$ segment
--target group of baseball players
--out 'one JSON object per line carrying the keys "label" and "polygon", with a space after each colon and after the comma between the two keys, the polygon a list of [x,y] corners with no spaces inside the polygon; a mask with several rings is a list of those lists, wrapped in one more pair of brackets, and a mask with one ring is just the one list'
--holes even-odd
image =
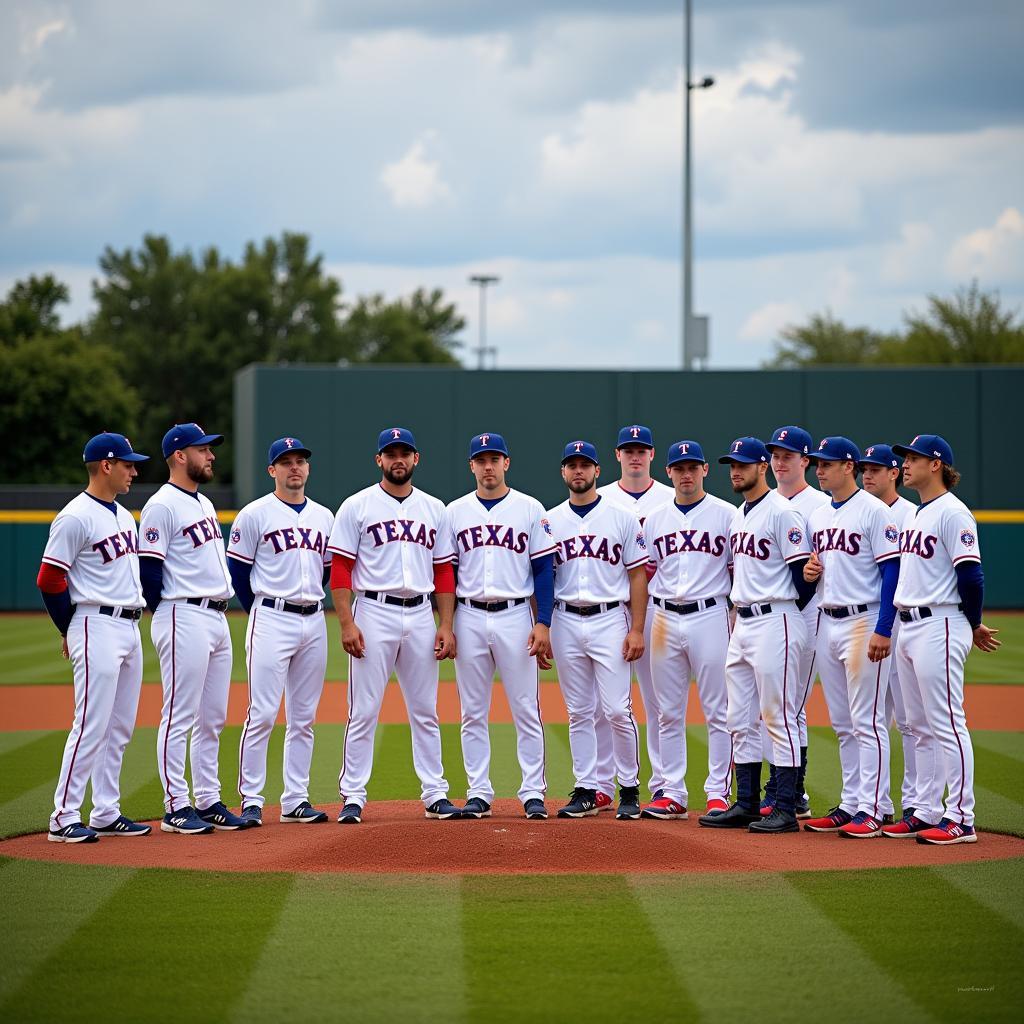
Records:
{"label": "group of baseball players", "polygon": [[[348,716],[339,782],[341,825],[362,822],[372,769],[375,732],[388,679],[396,674],[410,722],[413,760],[427,819],[483,818],[491,815],[489,720],[495,674],[502,680],[514,724],[525,818],[548,818],[540,674],[555,659],[568,717],[574,787],[558,818],[582,818],[612,808],[618,819],[684,819],[688,816],[686,714],[692,678],[707,726],[708,767],[700,826],[757,833],[834,832],[845,838],[906,837],[937,845],[974,842],[973,751],[963,708],[963,672],[968,649],[996,650],[995,631],[982,624],[983,581],[975,520],[953,491],[959,479],[950,446],[938,435],[919,435],[906,445],[873,445],[862,452],[844,436],[819,441],[797,426],[779,427],[768,442],[740,436],[722,456],[739,508],[704,491],[710,464],[697,440],[673,442],[665,460],[670,486],[653,481],[654,439],[645,425],[623,426],[616,445],[619,479],[599,487],[600,457],[589,440],[567,443],[560,464],[568,499],[551,510],[509,486],[510,452],[499,433],[474,435],[467,452],[475,489],[447,505],[412,484],[420,453],[409,429],[389,427],[377,438],[378,481],[346,499],[335,514],[306,496],[312,452],[295,437],[272,442],[266,459],[273,490],[238,511],[225,548],[216,510],[204,494],[223,436],[188,423],[174,425],[162,439],[169,480],[147,501],[138,524],[116,499],[128,492],[143,456],[120,433],[97,434],[83,449],[89,485],[54,518],[36,582],[74,668],[75,716],[63,755],[48,839],[66,844],[147,835],[151,828],[120,813],[121,760],[134,728],[142,677],[141,616],[148,607],[164,692],[156,755],[165,807],[161,830],[187,836],[262,826],[269,738],[284,698],[286,720],[280,822],[311,825],[329,820],[308,798],[315,722],[327,665],[325,587],[330,586],[348,664]],[[234,595],[248,614],[245,646],[249,701],[240,743],[237,815],[222,800],[218,764],[233,664],[226,610]],[[836,807],[812,819],[807,792],[807,693],[820,675],[839,750],[843,786]],[[449,801],[437,710],[438,662],[454,658],[468,791],[462,808]],[[640,737],[631,697],[634,670],[646,711],[650,801],[640,802]],[[899,820],[889,790],[889,723],[902,735],[904,761]],[[91,779],[93,808],[86,826],[80,812]],[[901,482],[921,498],[917,506],[896,493]],[[818,489],[805,479],[813,464]],[[762,793],[762,760],[770,771]]]}

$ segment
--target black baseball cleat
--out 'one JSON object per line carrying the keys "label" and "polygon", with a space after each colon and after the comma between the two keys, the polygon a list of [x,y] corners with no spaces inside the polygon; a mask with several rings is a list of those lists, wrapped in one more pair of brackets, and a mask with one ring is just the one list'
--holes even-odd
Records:
{"label": "black baseball cleat", "polygon": [[338,823],[343,825],[350,824],[357,824],[361,823],[361,819],[362,807],[356,803],[346,803],[341,810],[338,817]]}
{"label": "black baseball cleat", "polygon": [[738,803],[734,803],[725,811],[711,813],[702,815],[698,819],[698,824],[704,827],[726,829],[745,829],[753,823],[761,820],[759,809],[747,810]]}
{"label": "black baseball cleat", "polygon": [[442,798],[429,805],[425,809],[425,817],[429,819],[450,820],[456,820],[461,819],[462,815],[461,809],[445,798]]}
{"label": "black baseball cleat", "polygon": [[525,802],[524,807],[525,815],[527,819],[536,820],[543,820],[548,818],[548,813],[543,800],[536,798],[531,798]]}
{"label": "black baseball cleat", "polygon": [[639,786],[626,787],[620,786],[619,803],[616,814],[616,820],[629,820],[640,819],[641,811],[639,799]]}
{"label": "black baseball cleat", "polygon": [[759,834],[780,834],[800,831],[800,827],[795,815],[783,810],[776,806],[772,813],[766,817],[759,817],[748,826],[748,832]]}
{"label": "black baseball cleat", "polygon": [[491,805],[486,801],[478,797],[469,798],[461,810],[461,814],[463,818],[471,819],[478,819],[491,816]]}
{"label": "black baseball cleat", "polygon": [[570,795],[570,802],[556,813],[558,818],[578,818],[597,815],[596,790],[576,787]]}

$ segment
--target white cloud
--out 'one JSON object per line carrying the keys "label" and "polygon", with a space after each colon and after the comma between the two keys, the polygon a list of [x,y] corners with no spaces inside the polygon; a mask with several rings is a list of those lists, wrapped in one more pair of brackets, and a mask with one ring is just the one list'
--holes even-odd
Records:
{"label": "white cloud", "polygon": [[910,283],[934,274],[938,260],[935,229],[927,222],[912,222],[901,225],[899,241],[885,246],[881,267],[883,278],[892,283],[899,284]]}
{"label": "white cloud", "polygon": [[431,206],[439,202],[449,201],[452,197],[451,188],[441,179],[441,169],[439,161],[430,159],[427,152],[427,139],[420,139],[412,144],[400,159],[384,166],[380,174],[380,180],[388,191],[393,205],[398,208],[422,208]]}
{"label": "white cloud", "polygon": [[787,301],[773,301],[764,304],[749,314],[740,327],[738,333],[739,340],[753,341],[761,343],[777,339],[782,328],[789,324],[799,322],[804,316],[804,311],[798,303]]}
{"label": "white cloud", "polygon": [[1024,265],[1024,217],[1016,207],[1008,207],[1001,212],[993,226],[976,230],[958,239],[951,248],[946,263],[951,275],[958,279],[977,278],[984,284],[1015,279],[1019,281]]}

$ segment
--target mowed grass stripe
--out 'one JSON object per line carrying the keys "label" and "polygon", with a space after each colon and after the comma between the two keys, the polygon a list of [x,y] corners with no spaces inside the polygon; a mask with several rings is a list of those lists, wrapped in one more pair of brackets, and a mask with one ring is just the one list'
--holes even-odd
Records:
{"label": "mowed grass stripe", "polygon": [[26,730],[13,732],[0,732],[0,753],[5,754],[18,749],[26,747],[49,734],[51,730]]}
{"label": "mowed grass stripe", "polygon": [[[867,974],[853,975],[865,984],[852,986],[855,993],[870,992],[873,1006],[889,1007],[877,998],[877,985],[894,984],[923,1011],[945,1021],[951,1017],[968,1020],[1019,1020],[1024,984],[1019,965],[1024,957],[1024,933],[958,887],[927,869],[906,868],[874,871],[788,873],[789,883],[861,949],[875,969]],[[1022,885],[1019,860],[1001,863],[1000,888],[1006,899],[1021,899]]]}
{"label": "mowed grass stripe", "polygon": [[[0,801],[5,803],[46,782],[50,783],[51,791],[55,787],[60,764],[67,738],[67,732],[52,731],[31,733],[34,738],[26,743],[0,753]],[[0,806],[0,821],[4,811]]]}
{"label": "mowed grass stripe", "polygon": [[59,932],[63,939],[0,1006],[1,1019],[23,1021],[95,1021],[100,1016],[110,1019],[180,1022],[183,1016],[181,997],[195,1001],[186,1015],[205,1021],[227,1020],[234,999],[245,990],[268,935],[273,930],[292,884],[292,876],[140,870],[131,875],[76,927]]}
{"label": "mowed grass stripe", "polygon": [[253,985],[244,987],[228,1019],[239,1023],[302,1020],[330,1022],[463,1021],[466,989],[462,974],[462,935],[458,879],[432,876],[349,876],[322,874],[298,876],[252,970]]}
{"label": "mowed grass stripe", "polygon": [[972,739],[976,747],[981,747],[984,751],[999,753],[1016,761],[1024,763],[1024,733],[1018,732],[972,731]]}
{"label": "mowed grass stripe", "polygon": [[983,779],[975,781],[983,781],[986,789],[1003,797],[1012,802],[1019,802],[1024,796],[1024,762],[997,752],[983,749],[979,744],[975,750],[976,774],[978,760],[982,758]]}
{"label": "mowed grass stripe", "polygon": [[[686,1019],[713,1021],[804,1022],[825,1016],[831,1021],[859,1024],[868,1016],[914,1023],[938,1019],[907,997],[899,985],[878,974],[873,963],[847,935],[781,875],[722,875],[674,876],[633,875],[628,878],[637,901],[646,914],[673,977],[690,992],[695,1012]],[[836,885],[832,898],[843,898],[841,886]],[[822,995],[828,995],[827,1014],[822,1011]],[[861,998],[867,997],[874,1012],[868,1012]],[[751,839],[770,844],[771,839]]]}
{"label": "mowed grass stripe", "polygon": [[462,879],[462,943],[468,1019],[482,1024],[560,1021],[616,1022],[668,1019],[665,1012],[671,1007],[671,1019],[692,1020],[696,1009],[690,992],[674,977],[669,959],[624,877],[467,876]]}
{"label": "mowed grass stripe", "polygon": [[[985,862],[931,868],[933,873],[983,905],[994,914],[1003,918],[1018,930],[1024,932],[1024,857],[1011,862]],[[1007,875],[1011,886],[1007,888]]]}

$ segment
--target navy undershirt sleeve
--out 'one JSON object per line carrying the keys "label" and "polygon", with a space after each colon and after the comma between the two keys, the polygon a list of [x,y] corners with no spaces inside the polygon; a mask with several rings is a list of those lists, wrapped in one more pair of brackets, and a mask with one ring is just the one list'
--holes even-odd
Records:
{"label": "navy undershirt sleeve", "polygon": [[554,553],[531,559],[534,582],[534,590],[537,606],[537,621],[547,626],[551,624],[554,596]]}
{"label": "navy undershirt sleeve", "polygon": [[891,637],[896,611],[893,602],[899,576],[900,560],[897,556],[883,561],[879,566],[881,577],[880,607],[874,633],[884,637]]}
{"label": "navy undershirt sleeve", "polygon": [[251,576],[252,566],[238,559],[228,556],[227,561],[232,582],[237,598],[246,612],[250,611],[255,599],[251,586]]}
{"label": "navy undershirt sleeve", "polygon": [[803,577],[803,568],[810,559],[802,559],[788,564],[794,584],[798,592],[797,603],[798,610],[802,611],[813,598],[817,588],[817,581],[808,583]]}
{"label": "navy undershirt sleeve", "polygon": [[66,636],[74,611],[74,606],[71,602],[69,591],[65,589],[59,593],[49,593],[41,591],[43,603],[51,619],[61,635]]}
{"label": "navy undershirt sleeve", "polygon": [[141,582],[145,602],[150,612],[154,612],[159,604],[162,596],[162,591],[164,564],[162,559],[150,556],[140,555],[139,560]]}
{"label": "navy undershirt sleeve", "polygon": [[984,589],[984,577],[981,562],[967,561],[954,566],[957,576],[957,588],[963,605],[964,613],[972,629],[976,628],[981,624],[982,616]]}

